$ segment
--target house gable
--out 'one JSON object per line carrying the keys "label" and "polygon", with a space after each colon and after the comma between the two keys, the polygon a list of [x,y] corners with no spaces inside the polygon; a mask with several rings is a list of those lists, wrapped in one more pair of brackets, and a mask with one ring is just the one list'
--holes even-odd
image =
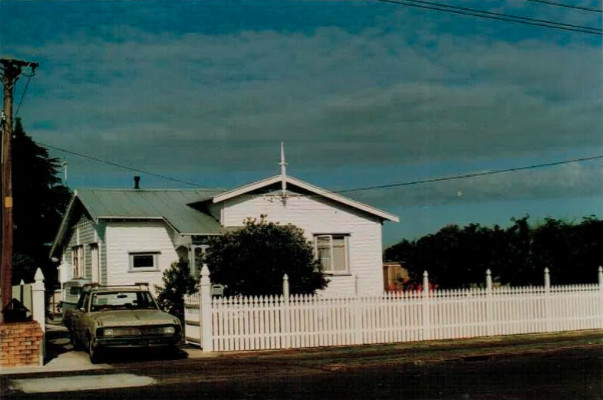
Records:
{"label": "house gable", "polygon": [[277,175],[272,177],[243,186],[217,195],[212,200],[213,203],[220,203],[241,196],[257,193],[266,193],[266,189],[272,188],[277,189],[275,185],[285,183],[288,189],[292,186],[296,188],[305,194],[324,198],[330,200],[341,207],[347,207],[356,209],[361,211],[368,215],[379,218],[383,221],[384,220],[399,222],[399,218],[392,214],[383,211],[368,205],[351,199],[295,178],[288,176]]}
{"label": "house gable", "polygon": [[62,252],[62,247],[67,239],[70,243],[72,240],[70,232],[75,225],[87,222],[91,223],[95,222],[93,217],[82,202],[77,195],[77,191],[76,190],[68,206],[65,214],[54,239],[51,247],[49,257],[55,257],[58,253]]}

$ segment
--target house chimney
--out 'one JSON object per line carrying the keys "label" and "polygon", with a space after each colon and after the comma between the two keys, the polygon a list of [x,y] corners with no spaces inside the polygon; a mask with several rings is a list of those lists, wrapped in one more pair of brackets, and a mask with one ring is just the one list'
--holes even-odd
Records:
{"label": "house chimney", "polygon": [[134,189],[140,189],[140,176],[134,176]]}

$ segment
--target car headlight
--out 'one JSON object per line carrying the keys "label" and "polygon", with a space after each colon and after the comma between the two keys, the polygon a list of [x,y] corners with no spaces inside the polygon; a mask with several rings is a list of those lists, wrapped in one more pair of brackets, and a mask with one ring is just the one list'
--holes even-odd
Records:
{"label": "car headlight", "polygon": [[163,334],[170,335],[171,335],[175,334],[176,330],[175,327],[171,326],[168,326],[163,328]]}
{"label": "car headlight", "polygon": [[173,335],[176,331],[174,326],[162,326],[160,327],[153,327],[146,330],[146,333],[150,334],[161,335]]}

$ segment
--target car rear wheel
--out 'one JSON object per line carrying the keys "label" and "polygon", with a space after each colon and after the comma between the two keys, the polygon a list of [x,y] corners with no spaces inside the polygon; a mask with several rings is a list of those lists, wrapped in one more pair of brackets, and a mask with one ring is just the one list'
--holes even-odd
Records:
{"label": "car rear wheel", "polygon": [[69,332],[70,337],[70,341],[74,350],[78,350],[80,347],[79,342],[78,344],[77,338],[73,329],[70,329]]}

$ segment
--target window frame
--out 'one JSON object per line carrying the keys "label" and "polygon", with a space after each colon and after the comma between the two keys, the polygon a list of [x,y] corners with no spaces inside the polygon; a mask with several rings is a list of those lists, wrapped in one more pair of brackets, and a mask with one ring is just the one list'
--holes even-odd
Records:
{"label": "window frame", "polygon": [[85,250],[83,245],[76,245],[71,248],[71,253],[72,279],[81,278],[85,278]]}
{"label": "window frame", "polygon": [[[313,235],[314,237],[314,250],[317,257],[323,268],[323,273],[332,276],[347,276],[351,275],[350,268],[349,245],[349,238],[350,234],[342,233],[318,233]],[[334,238],[338,239],[342,237],[344,246],[344,261],[345,270],[335,271],[334,268],[334,251],[333,240]],[[329,237],[330,257],[331,268],[327,270],[321,260],[318,248],[318,238]]]}
{"label": "window frame", "polygon": [[[162,254],[158,251],[132,251],[128,253],[129,261],[129,272],[148,272],[159,271],[159,255]],[[153,256],[153,267],[134,267],[134,258],[137,256]]]}

